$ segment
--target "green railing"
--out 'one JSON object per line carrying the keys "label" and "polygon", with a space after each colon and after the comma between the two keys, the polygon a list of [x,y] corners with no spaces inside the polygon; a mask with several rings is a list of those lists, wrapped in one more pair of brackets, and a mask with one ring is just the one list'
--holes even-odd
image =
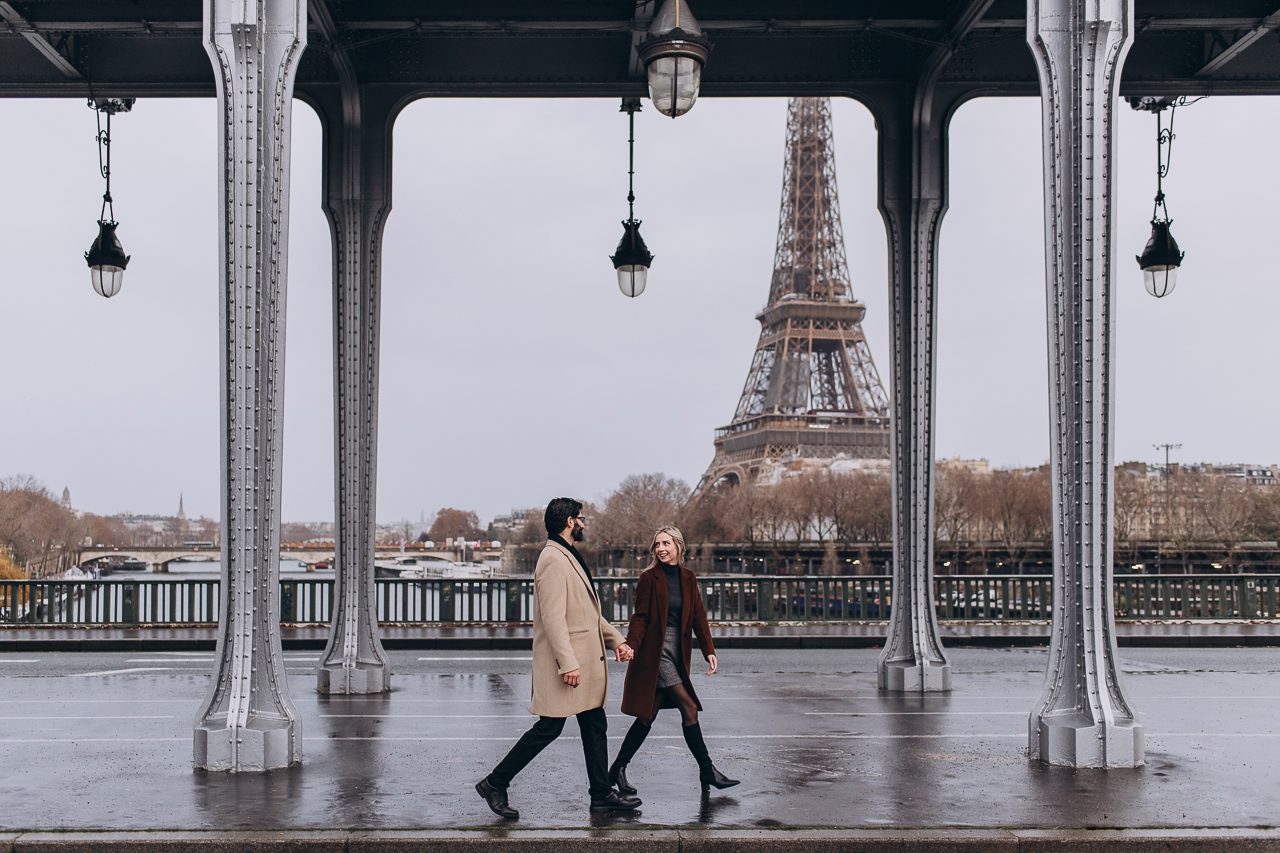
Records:
{"label": "green railing", "polygon": [[[217,580],[149,579],[0,581],[0,624],[86,626],[190,625],[217,624],[221,588]],[[891,605],[891,578],[884,576],[804,577],[788,576],[710,577],[698,579],[711,621],[835,621],[887,619]],[[1117,619],[1280,619],[1280,575],[1123,575],[1113,579],[1115,611]],[[533,583],[528,577],[489,579],[379,579],[374,582],[378,617],[383,624],[472,623],[526,623],[532,619]],[[1053,578],[1040,575],[936,576],[935,605],[940,620],[1043,620],[1051,618]],[[300,624],[328,623],[331,614],[333,578],[284,578],[280,582],[282,622]],[[626,622],[632,614],[635,579],[600,578],[595,582],[605,616],[614,622]]]}

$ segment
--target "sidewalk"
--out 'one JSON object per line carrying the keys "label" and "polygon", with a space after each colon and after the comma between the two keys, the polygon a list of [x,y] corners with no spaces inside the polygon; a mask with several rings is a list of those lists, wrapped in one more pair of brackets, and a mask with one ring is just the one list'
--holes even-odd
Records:
{"label": "sidewalk", "polygon": [[[0,651],[112,651],[213,650],[217,631],[213,626],[114,628],[39,627],[0,625]],[[803,623],[715,623],[716,646],[738,649],[767,648],[857,649],[882,647],[887,626],[885,622]],[[1280,647],[1280,621],[1117,622],[1116,630],[1119,647]],[[381,631],[385,649],[528,649],[531,644],[531,626],[517,625],[382,626]],[[1049,645],[1049,622],[971,622],[949,621],[940,623],[941,638],[946,646],[1002,648]],[[323,649],[329,636],[327,625],[282,626],[282,646],[287,649]]]}
{"label": "sidewalk", "polygon": [[[1124,653],[1125,687],[1145,726],[1146,766],[1108,771],[1047,767],[1025,757],[1027,715],[1041,689],[1045,650],[961,648],[952,653],[956,689],[950,694],[891,695],[875,689],[875,650],[745,650],[725,655],[720,675],[695,678],[703,704],[702,722],[715,763],[743,784],[700,799],[695,768],[671,711],[663,714],[627,773],[645,802],[638,816],[590,815],[574,725],[517,779],[510,792],[522,819],[504,822],[490,813],[471,786],[529,726],[527,656],[393,652],[393,691],[378,696],[322,696],[314,693],[314,654],[285,656],[303,741],[303,765],[266,774],[212,774],[190,770],[193,716],[208,686],[208,655],[158,655],[181,670],[147,671],[148,663],[104,655],[94,671],[50,667],[0,670],[0,853],[66,851],[165,853],[228,851],[400,851],[664,853],[668,851],[930,851],[1280,851],[1280,730],[1274,710],[1280,698],[1280,652],[1273,649],[1149,649]],[[608,691],[610,751],[615,752],[630,720],[617,712],[622,669],[616,667]],[[74,667],[93,669],[81,654]]]}

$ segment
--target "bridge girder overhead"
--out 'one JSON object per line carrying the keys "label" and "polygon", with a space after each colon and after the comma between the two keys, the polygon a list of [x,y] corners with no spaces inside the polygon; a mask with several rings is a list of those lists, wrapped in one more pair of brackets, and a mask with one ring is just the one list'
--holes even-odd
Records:
{"label": "bridge girder overhead", "polygon": [[[640,94],[644,84],[632,54],[655,4],[631,0],[557,0],[532,4],[518,0],[477,0],[453,5],[364,0],[324,0],[334,32],[327,36],[314,18],[309,24],[310,43],[298,70],[298,90],[339,84],[329,53],[341,49],[361,85],[394,86],[411,96],[562,96]],[[963,5],[951,0],[840,3],[819,0],[699,0],[698,18],[717,46],[702,81],[704,96],[848,94],[893,82],[914,82],[939,46],[952,53],[938,82],[992,94],[1038,94],[1035,66],[1025,44],[1026,11],[1024,0],[996,0],[958,42],[949,31]],[[212,96],[214,79],[201,45],[200,0],[6,0],[0,4],[0,96],[84,96],[91,84],[97,93],[115,96]],[[1280,52],[1266,48],[1280,13],[1274,0],[1149,0],[1136,4],[1134,44],[1121,82],[1121,94],[1280,93]]]}

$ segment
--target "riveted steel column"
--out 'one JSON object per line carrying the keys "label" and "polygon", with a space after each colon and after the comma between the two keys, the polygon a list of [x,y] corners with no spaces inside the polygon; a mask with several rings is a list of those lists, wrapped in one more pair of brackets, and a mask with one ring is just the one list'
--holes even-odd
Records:
{"label": "riveted steel column", "polygon": [[306,36],[303,0],[204,0],[204,44],[213,62],[221,124],[219,151],[222,176],[221,330],[224,344],[222,368],[222,554],[221,607],[213,687],[199,713],[194,732],[194,766],[208,770],[261,771],[301,762],[301,728],[288,693],[279,633],[279,536],[284,334],[290,126],[294,74]]}
{"label": "riveted steel column", "polygon": [[1050,406],[1054,561],[1054,601],[1050,656],[1043,694],[1029,721],[1029,755],[1046,763],[1076,767],[1133,767],[1144,762],[1143,731],[1121,689],[1116,657],[1112,598],[1113,426],[1111,414],[1113,392],[1112,329],[1114,318],[1112,228],[1112,175],[1115,151],[1113,119],[1122,64],[1133,37],[1133,0],[1029,0],[1027,37],[1038,67],[1042,90],[1046,220],[1047,307],[1049,331]]}
{"label": "riveted steel column", "polygon": [[337,52],[334,60],[342,82],[340,97],[326,98],[317,103],[324,129],[324,202],[334,240],[335,460],[336,535],[335,580],[331,633],[317,672],[317,691],[328,694],[362,694],[389,691],[391,679],[389,660],[382,647],[377,620],[374,567],[377,452],[380,294],[380,253],[385,220],[391,206],[391,108],[387,100],[358,87],[344,52]]}
{"label": "riveted steel column", "polygon": [[951,102],[938,97],[931,80],[918,87],[882,101],[875,110],[879,128],[880,210],[886,224],[890,262],[892,422],[891,444],[894,569],[892,606],[886,643],[878,662],[878,686],[884,690],[906,692],[950,691],[951,669],[940,640],[933,598],[933,448],[937,245],[941,221],[946,209],[946,129]]}

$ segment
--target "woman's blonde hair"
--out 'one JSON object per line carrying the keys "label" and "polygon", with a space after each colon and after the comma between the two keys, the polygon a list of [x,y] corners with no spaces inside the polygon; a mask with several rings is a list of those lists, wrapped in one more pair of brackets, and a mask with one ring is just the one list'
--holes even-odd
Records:
{"label": "woman's blonde hair", "polygon": [[669,525],[658,528],[654,533],[649,550],[650,558],[645,570],[655,568],[658,564],[655,551],[657,537],[665,532],[670,536],[677,550],[676,559],[676,565],[684,566],[684,558],[686,551],[686,542],[680,530],[674,526]]}

